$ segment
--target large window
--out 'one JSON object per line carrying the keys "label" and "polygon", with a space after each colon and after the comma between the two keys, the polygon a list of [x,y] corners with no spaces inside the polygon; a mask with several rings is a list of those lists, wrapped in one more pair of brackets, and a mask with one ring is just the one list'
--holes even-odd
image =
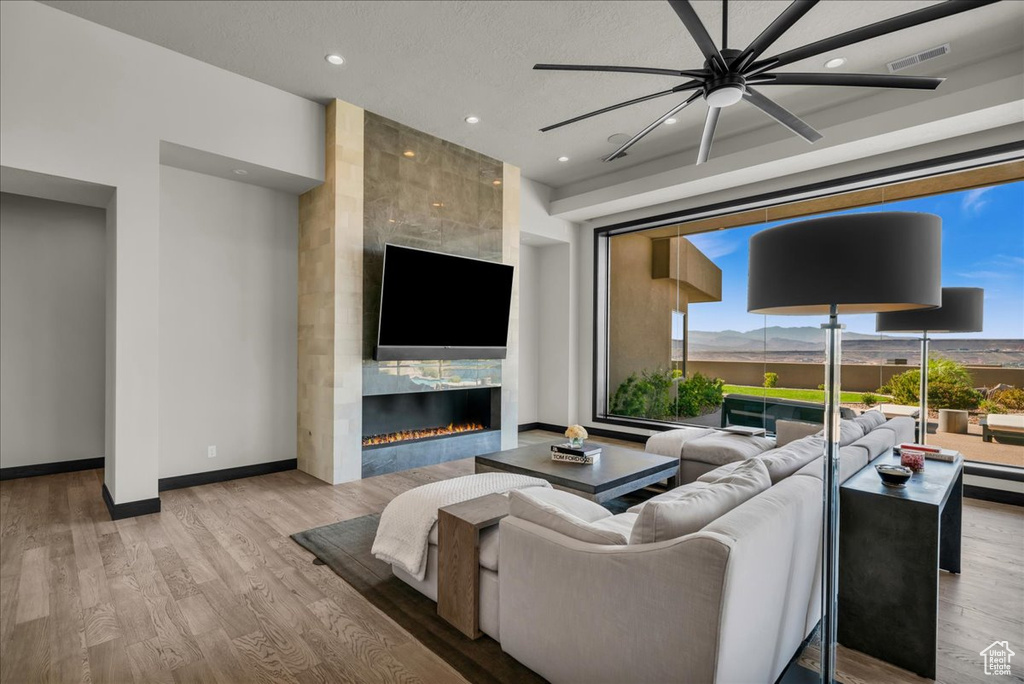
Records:
{"label": "large window", "polygon": [[[970,459],[1024,467],[1024,447],[1006,442],[982,442],[980,421],[991,413],[1024,413],[1024,182],[1017,181],[879,203],[878,196],[828,198],[794,211],[794,205],[730,214],[631,232],[610,232],[598,238],[597,280],[598,292],[595,408],[600,420],[649,426],[746,424],[772,428],[777,405],[789,402],[822,404],[824,338],[819,317],[761,316],[746,311],[748,242],[754,233],[800,218],[848,213],[903,211],[935,213],[943,219],[943,285],[985,287],[985,326],[981,333],[933,336],[929,375],[934,389],[929,392],[933,430],[940,408],[967,409],[970,417],[967,434],[937,433],[928,441],[960,450]],[[880,404],[916,405],[919,363],[919,338],[876,333],[874,315],[844,316],[842,406],[854,412]],[[871,279],[874,273],[845,273],[843,277]],[[814,211],[839,206],[839,211]]]}

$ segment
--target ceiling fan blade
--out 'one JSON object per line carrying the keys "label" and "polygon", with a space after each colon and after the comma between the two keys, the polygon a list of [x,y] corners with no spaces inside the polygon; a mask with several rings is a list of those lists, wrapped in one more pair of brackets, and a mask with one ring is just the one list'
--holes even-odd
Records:
{"label": "ceiling fan blade", "polygon": [[696,92],[684,101],[674,107],[636,134],[613,153],[609,156],[605,157],[603,161],[608,162],[612,161],[620,156],[632,146],[663,123],[666,119],[671,117],[683,109],[702,96],[702,92]]}
{"label": "ceiling fan blade", "polygon": [[760,109],[774,119],[811,143],[815,142],[823,137],[822,135],[801,119],[773,101],[765,97],[752,88],[748,87],[743,98]]}
{"label": "ceiling fan blade", "polygon": [[946,0],[946,1],[856,29],[790,50],[751,65],[747,72],[760,72],[770,68],[775,68],[847,46],[891,33],[994,3],[999,0]]}
{"label": "ceiling fan blade", "polygon": [[595,116],[618,109],[679,92],[701,88],[703,84],[697,81],[691,81],[667,90],[661,91],[606,107],[539,129],[542,133],[570,124]]}
{"label": "ceiling fan blade", "polygon": [[727,71],[727,67],[724,59],[708,33],[705,27],[688,0],[668,0],[671,6],[685,26],[704,56],[722,72]]}
{"label": "ceiling fan blade", "polygon": [[698,166],[708,161],[718,120],[721,112],[721,108],[709,107],[702,136],[697,162]]}
{"label": "ceiling fan blade", "polygon": [[799,19],[817,4],[818,0],[794,0],[750,45],[741,52],[733,62],[737,70],[742,71],[746,66],[754,61],[784,33],[790,29]]}
{"label": "ceiling fan blade", "polygon": [[781,73],[779,74],[762,74],[751,78],[748,82],[757,86],[774,85],[850,86],[859,87],[917,89],[935,90],[946,79],[896,75],[855,74],[843,73]]}
{"label": "ceiling fan blade", "polygon": [[568,71],[583,71],[606,72],[634,73],[696,78],[702,78],[708,76],[708,71],[703,69],[697,70],[681,70],[643,67],[618,66],[584,65],[543,64],[536,64],[533,68],[537,70]]}

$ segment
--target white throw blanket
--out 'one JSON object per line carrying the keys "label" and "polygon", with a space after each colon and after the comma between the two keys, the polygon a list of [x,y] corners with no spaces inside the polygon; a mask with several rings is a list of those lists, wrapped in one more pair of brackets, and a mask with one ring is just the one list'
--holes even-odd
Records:
{"label": "white throw blanket", "polygon": [[379,559],[400,567],[418,580],[423,580],[426,572],[429,534],[438,517],[439,508],[495,493],[506,493],[512,490],[536,486],[551,487],[544,479],[509,473],[481,473],[427,484],[402,493],[390,502],[381,514],[379,525],[372,549],[373,555]]}

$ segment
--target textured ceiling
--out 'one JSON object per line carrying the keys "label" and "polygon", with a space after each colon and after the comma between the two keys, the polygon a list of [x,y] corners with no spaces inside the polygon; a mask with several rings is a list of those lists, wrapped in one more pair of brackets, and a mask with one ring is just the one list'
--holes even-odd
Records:
{"label": "textured ceiling", "polygon": [[[701,102],[683,112],[677,125],[658,130],[632,149],[626,158],[607,164],[598,160],[615,148],[606,139],[615,133],[634,133],[679,101],[668,97],[614,112],[542,135],[538,128],[599,107],[671,87],[680,79],[643,75],[536,72],[530,69],[535,62],[594,63],[697,69],[704,60],[666,2],[303,2],[81,1],[49,0],[46,4],[301,96],[322,102],[335,97],[521,167],[525,175],[558,188],[696,147],[706,110]],[[1010,0],[840,50],[849,62],[838,71],[886,73],[886,62],[950,41],[952,53],[901,73],[932,76],[1024,47],[1024,3]],[[819,4],[765,54],[778,52],[934,3],[930,1],[835,0]],[[866,88],[774,88],[771,96],[814,125],[817,110],[872,95]],[[781,12],[786,2],[739,0],[730,4],[729,47],[743,47]],[[723,112],[717,139],[757,129],[775,127],[758,111],[743,102]],[[721,2],[697,1],[694,6],[717,43],[721,37]],[[831,54],[786,67],[785,71],[820,71]],[[341,68],[326,64],[324,54],[340,52],[347,61]],[[907,92],[900,96],[927,105],[927,92]],[[474,127],[463,122],[470,113],[482,118]],[[568,164],[556,161],[560,154],[570,156]]]}

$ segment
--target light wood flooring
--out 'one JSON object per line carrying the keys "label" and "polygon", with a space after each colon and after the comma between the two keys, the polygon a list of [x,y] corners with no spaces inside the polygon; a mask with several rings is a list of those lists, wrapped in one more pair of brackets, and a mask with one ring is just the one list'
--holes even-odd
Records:
{"label": "light wood flooring", "polygon": [[[221,683],[460,682],[465,680],[326,568],[311,564],[312,556],[287,537],[294,532],[382,510],[395,495],[419,484],[473,472],[471,458],[331,487],[298,470],[162,493],[162,513],[111,523],[100,495],[102,471],[97,470],[0,482],[0,683],[31,682],[217,682]],[[1007,640],[1020,655],[1014,673],[1024,673],[1024,509],[969,500],[965,508],[963,576],[941,578],[939,682],[989,681],[982,673],[978,652],[993,640]],[[845,682],[919,682],[924,680],[854,652],[841,650],[839,664]],[[552,434],[523,433],[524,444],[551,439]]]}

